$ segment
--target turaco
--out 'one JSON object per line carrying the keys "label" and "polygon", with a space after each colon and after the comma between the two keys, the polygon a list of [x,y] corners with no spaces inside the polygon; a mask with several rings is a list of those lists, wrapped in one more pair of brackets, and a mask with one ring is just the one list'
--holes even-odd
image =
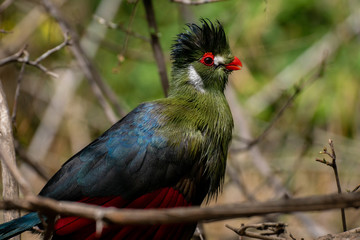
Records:
{"label": "turaco", "polygon": [[[208,20],[201,19],[201,25],[188,24],[188,30],[178,35],[172,47],[172,77],[170,83],[169,94],[167,98],[141,104],[133,110],[104,133],[68,160],[61,168],[47,183],[39,195],[59,200],[74,201],[107,207],[148,209],[153,208],[166,208],[198,206],[206,199],[215,198],[221,189],[224,177],[228,147],[232,136],[233,120],[224,92],[230,72],[240,70],[242,66],[240,60],[231,53],[224,30],[219,22],[213,23]],[[191,239],[197,224],[186,224],[131,226],[105,225],[98,237],[95,222],[84,218],[63,216],[55,222],[53,239],[173,239]],[[33,212],[0,226],[0,239],[6,239],[37,226],[41,228],[41,221],[37,212]]]}

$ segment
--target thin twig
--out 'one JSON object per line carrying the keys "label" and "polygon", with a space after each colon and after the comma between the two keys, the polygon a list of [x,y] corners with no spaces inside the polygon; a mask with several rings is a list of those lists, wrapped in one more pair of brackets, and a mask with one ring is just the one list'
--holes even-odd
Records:
{"label": "thin twig", "polygon": [[18,61],[19,58],[23,55],[25,50],[27,47],[27,45],[24,45],[19,51],[12,55],[4,58],[2,59],[0,59],[0,66],[2,66],[9,63]]}
{"label": "thin twig", "polygon": [[[12,124],[15,128],[16,126],[16,116],[17,112],[18,100],[20,93],[21,83],[23,78],[23,74],[25,69],[26,62],[22,63],[20,71],[17,79],[17,83],[15,93],[13,106],[11,118],[12,122]],[[25,56],[28,58],[28,55]]]}
{"label": "thin twig", "polygon": [[33,66],[39,69],[45,73],[51,76],[56,78],[58,77],[57,74],[54,73],[50,71],[45,67],[39,63],[35,63],[34,61],[30,61],[28,55],[29,55],[27,51],[26,50],[26,46],[24,46],[21,50],[14,54],[8,57],[4,58],[0,60],[0,66],[2,66],[6,64],[14,62],[25,63],[25,64]]}
{"label": "thin twig", "polygon": [[[325,164],[329,166],[333,169],[336,181],[337,186],[338,194],[341,194],[342,192],[339,175],[338,172],[336,161],[336,154],[333,142],[333,140],[329,139],[329,145],[331,149],[331,153],[330,151],[329,153],[326,147],[323,148],[323,151],[320,152],[320,154],[324,154],[329,156],[332,160],[332,162],[328,162],[325,158],[321,159],[317,159],[315,160],[319,162]],[[345,212],[344,208],[341,208],[341,213],[343,229],[344,232],[347,231],[346,219]]]}
{"label": "thin twig", "polygon": [[[125,60],[125,53],[128,45],[129,35],[130,34],[126,34],[122,49],[118,56],[119,65],[120,64]],[[126,32],[130,32],[131,27],[133,22],[138,5],[139,0],[136,0],[136,3],[135,1],[134,6],[131,13],[128,25],[126,29]]]}
{"label": "thin twig", "polygon": [[161,82],[165,96],[167,96],[169,85],[165,61],[162,49],[160,44],[159,37],[159,33],[157,27],[154,10],[153,7],[152,0],[143,0],[143,3],[145,8],[148,25],[150,31],[151,39],[151,44],[156,62],[157,64]]}
{"label": "thin twig", "polygon": [[42,61],[49,56],[54,53],[60,50],[66,46],[71,45],[71,40],[67,32],[64,35],[64,41],[62,43],[55,47],[47,51],[37,58],[34,62],[36,64],[37,64]]}

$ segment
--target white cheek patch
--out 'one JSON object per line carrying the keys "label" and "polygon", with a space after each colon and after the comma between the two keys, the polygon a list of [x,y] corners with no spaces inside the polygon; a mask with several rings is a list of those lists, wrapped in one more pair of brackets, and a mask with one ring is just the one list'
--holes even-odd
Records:
{"label": "white cheek patch", "polygon": [[214,57],[214,65],[217,66],[220,64],[224,64],[224,58],[222,56],[218,56],[218,55]]}
{"label": "white cheek patch", "polygon": [[205,92],[203,83],[202,79],[195,69],[192,65],[191,65],[190,64],[188,74],[189,72],[189,78],[191,83],[195,88],[196,89],[201,92]]}

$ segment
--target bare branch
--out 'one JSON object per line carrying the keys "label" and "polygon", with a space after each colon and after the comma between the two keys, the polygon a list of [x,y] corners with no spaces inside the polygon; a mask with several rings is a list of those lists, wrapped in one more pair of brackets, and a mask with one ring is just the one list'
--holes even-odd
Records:
{"label": "bare branch", "polygon": [[244,217],[258,216],[267,214],[278,213],[285,213],[311,211],[321,211],[340,208],[347,208],[360,207],[360,193],[349,193],[347,194],[337,194],[299,198],[274,200],[261,203],[248,203],[221,205],[213,207],[183,207],[167,209],[124,209],[106,208],[75,202],[58,201],[44,197],[31,195],[27,196],[22,200],[16,199],[11,201],[9,200],[0,201],[0,209],[20,209],[30,211],[38,211],[45,215],[50,214],[60,214],[63,216],[77,216],[104,222],[104,223],[145,225],[152,224],[177,223],[204,221],[210,221]]}
{"label": "bare branch", "polygon": [[[56,78],[59,76],[57,74],[50,71],[40,63],[42,61],[49,56],[55,52],[60,50],[66,46],[70,44],[70,40],[67,34],[64,34],[64,38],[65,38],[63,42],[57,46],[47,51],[40,56],[35,60],[33,61],[29,60],[29,54],[26,50],[27,46],[22,47],[19,51],[12,55],[2,59],[0,59],[0,66],[13,62],[17,62],[28,65],[33,66],[39,69],[49,75]],[[20,73],[20,77],[22,75],[21,72],[23,72],[23,66],[22,69]]]}
{"label": "bare branch", "polygon": [[163,53],[160,43],[158,30],[156,22],[155,15],[153,7],[152,0],[143,0],[144,8],[145,6],[146,15],[151,37],[151,44],[153,51],[155,59],[157,63],[159,74],[160,74],[161,82],[165,96],[167,96],[168,92],[169,84],[164,56]]}

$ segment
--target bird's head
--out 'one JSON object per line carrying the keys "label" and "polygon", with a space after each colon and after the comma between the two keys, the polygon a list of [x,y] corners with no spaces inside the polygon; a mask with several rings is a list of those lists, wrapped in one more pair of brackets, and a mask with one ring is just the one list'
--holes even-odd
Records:
{"label": "bird's head", "polygon": [[215,25],[208,20],[201,19],[201,26],[194,24],[188,24],[188,30],[184,33],[179,34],[172,47],[172,51],[171,55],[173,64],[172,75],[172,81],[170,84],[170,94],[184,90],[184,87],[192,92],[196,91],[202,93],[213,90],[222,92],[225,88],[228,78],[229,73],[235,70],[239,70],[243,67],[241,61],[231,53],[223,27],[218,21]]}

